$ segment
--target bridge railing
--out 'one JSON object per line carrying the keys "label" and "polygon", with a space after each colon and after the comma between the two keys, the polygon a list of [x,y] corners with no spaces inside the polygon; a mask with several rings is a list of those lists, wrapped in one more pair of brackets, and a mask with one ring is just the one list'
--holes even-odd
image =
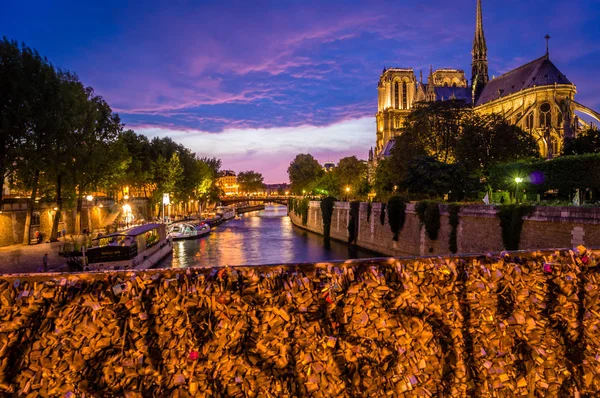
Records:
{"label": "bridge railing", "polygon": [[[597,396],[600,392],[600,298],[599,251],[582,248],[437,258],[367,259],[333,262],[235,267],[96,272],[72,274],[3,275],[0,280],[2,322],[0,326],[0,388],[8,393],[51,395],[70,391],[103,396],[119,390],[119,395],[227,390],[228,395],[269,395],[318,396],[346,394],[353,396],[421,395],[426,396]],[[38,372],[45,382],[35,382]]]}

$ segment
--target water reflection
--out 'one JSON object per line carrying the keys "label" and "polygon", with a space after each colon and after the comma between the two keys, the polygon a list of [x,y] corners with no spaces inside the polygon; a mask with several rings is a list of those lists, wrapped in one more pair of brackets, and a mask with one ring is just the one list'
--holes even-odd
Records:
{"label": "water reflection", "polygon": [[195,240],[181,241],[175,242],[172,256],[164,260],[160,267],[183,268],[193,266],[208,267],[230,265],[247,265],[285,263],[312,262],[372,257],[372,253],[365,252],[333,240],[326,247],[322,237],[294,227],[287,215],[286,206],[267,206],[264,211],[243,214],[239,220],[232,220],[214,228],[211,234],[206,237]]}

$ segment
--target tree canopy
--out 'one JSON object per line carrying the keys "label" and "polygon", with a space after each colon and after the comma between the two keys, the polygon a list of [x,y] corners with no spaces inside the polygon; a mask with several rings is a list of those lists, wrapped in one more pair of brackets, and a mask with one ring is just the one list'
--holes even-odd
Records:
{"label": "tree canopy", "polygon": [[264,189],[263,175],[252,170],[249,171],[243,171],[238,173],[237,178],[237,182],[241,191],[249,193],[254,192],[260,191]]}
{"label": "tree canopy", "polygon": [[308,191],[312,184],[322,176],[324,172],[321,166],[313,156],[309,154],[298,154],[287,169],[292,191],[297,194],[301,194],[304,191]]}
{"label": "tree canopy", "polygon": [[590,129],[584,132],[583,132],[573,139],[565,140],[565,144],[563,150],[563,155],[580,155],[592,153],[600,153],[600,130]]}
{"label": "tree canopy", "polygon": [[500,115],[476,115],[463,101],[451,100],[417,104],[408,116],[399,136],[394,139],[394,145],[389,158],[379,160],[375,174],[375,188],[379,196],[398,190],[425,197],[440,197],[449,193],[456,199],[482,188],[487,181],[490,168],[496,164],[522,159],[539,157],[538,145],[533,137],[517,126],[511,124]]}
{"label": "tree canopy", "polygon": [[[170,193],[178,200],[216,200],[219,194],[216,179],[221,163],[217,158],[199,158],[187,148],[167,138],[155,138],[151,140],[130,130],[124,131],[118,114],[114,113],[107,102],[79,80],[75,73],[55,68],[49,61],[27,46],[2,38],[0,45],[0,143],[2,154],[0,161],[0,196],[6,176],[12,187],[29,195],[29,208],[23,241],[28,244],[31,216],[38,199],[56,202],[58,209],[54,218],[51,238],[56,237],[64,202],[77,205],[77,219],[79,221],[83,197],[96,192],[112,193],[128,187],[141,191],[155,203],[159,203],[163,193]],[[79,226],[76,221],[76,232]]]}

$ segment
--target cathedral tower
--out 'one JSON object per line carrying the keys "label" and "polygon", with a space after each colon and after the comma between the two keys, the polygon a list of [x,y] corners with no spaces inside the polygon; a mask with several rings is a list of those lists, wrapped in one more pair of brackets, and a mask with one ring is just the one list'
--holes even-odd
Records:
{"label": "cathedral tower", "polygon": [[481,0],[477,0],[476,30],[473,43],[472,58],[472,76],[473,96],[476,97],[485,84],[489,81],[487,53],[487,47],[483,27],[482,9]]}

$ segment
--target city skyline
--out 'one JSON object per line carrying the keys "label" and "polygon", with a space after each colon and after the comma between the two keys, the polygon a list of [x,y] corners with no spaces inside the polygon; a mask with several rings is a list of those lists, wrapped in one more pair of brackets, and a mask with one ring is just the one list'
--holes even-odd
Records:
{"label": "city skyline", "polygon": [[[321,162],[351,155],[366,159],[369,147],[374,146],[375,116],[377,109],[377,80],[383,67],[410,66],[425,73],[432,62],[434,68],[453,67],[469,71],[475,20],[475,0],[461,0],[451,3],[434,1],[425,6],[380,2],[367,4],[359,2],[298,2],[246,4],[233,2],[223,6],[209,1],[186,7],[142,3],[125,7],[111,1],[101,8],[66,2],[55,5],[10,5],[0,18],[1,34],[36,49],[56,66],[76,72],[85,85],[91,86],[119,113],[126,126],[150,137],[169,136],[203,156],[217,156],[223,160],[223,168],[239,171],[253,169],[264,174],[266,184],[287,181],[287,167],[297,153],[311,153]],[[600,108],[600,85],[594,75],[600,60],[600,44],[594,39],[600,32],[595,20],[600,16],[600,9],[593,0],[579,1],[483,2],[491,78],[545,54],[544,34],[550,34],[550,57],[577,87],[579,100],[596,109]]]}

